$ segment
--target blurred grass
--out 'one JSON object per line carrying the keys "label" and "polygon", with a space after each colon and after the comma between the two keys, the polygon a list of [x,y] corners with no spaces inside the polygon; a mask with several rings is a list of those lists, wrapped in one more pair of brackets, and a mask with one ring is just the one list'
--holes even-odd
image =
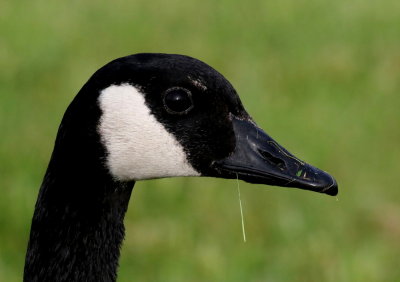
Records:
{"label": "blurred grass", "polygon": [[298,0],[246,1],[158,1],[86,1],[53,2],[40,1],[4,1],[0,3],[0,260],[0,281],[21,281],[25,253],[31,218],[39,187],[50,156],[57,128],[66,107],[83,84],[96,69],[114,58],[138,52],[161,52],[186,54],[203,60],[222,72],[236,87],[247,109],[261,126],[291,151],[303,159],[332,173],[338,180],[340,189],[339,200],[314,193],[240,183],[248,238],[247,244],[242,242],[239,210],[235,181],[191,178],[147,181],[136,184],[126,220],[127,234],[120,263],[119,281],[399,281],[400,233],[400,188],[397,181],[399,168],[400,114],[400,2],[392,0],[310,1]]}

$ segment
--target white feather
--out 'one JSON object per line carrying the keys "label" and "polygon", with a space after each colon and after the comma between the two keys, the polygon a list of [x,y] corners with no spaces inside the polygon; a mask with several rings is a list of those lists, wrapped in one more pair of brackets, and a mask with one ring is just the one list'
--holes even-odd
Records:
{"label": "white feather", "polygon": [[98,129],[102,140],[108,152],[107,163],[109,169],[111,173],[116,179],[123,180],[137,180],[178,176],[196,176],[200,175],[188,162],[184,151],[182,147],[171,133],[167,132],[163,125],[156,120],[145,103],[143,95],[138,89],[131,85],[127,84],[113,85],[101,91],[99,98],[99,103],[102,111],[102,115]]}

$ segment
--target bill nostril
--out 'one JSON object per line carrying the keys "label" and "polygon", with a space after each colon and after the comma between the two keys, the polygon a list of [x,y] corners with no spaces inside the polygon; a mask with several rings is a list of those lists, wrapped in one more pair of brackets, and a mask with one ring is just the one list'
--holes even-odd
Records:
{"label": "bill nostril", "polygon": [[311,173],[307,173],[307,170],[303,168],[301,168],[296,172],[296,176],[303,179],[307,180],[311,180]]}
{"label": "bill nostril", "polygon": [[272,155],[272,154],[266,151],[258,149],[259,153],[262,155],[263,159],[267,161],[268,163],[277,167],[282,171],[287,169],[285,162],[281,159]]}

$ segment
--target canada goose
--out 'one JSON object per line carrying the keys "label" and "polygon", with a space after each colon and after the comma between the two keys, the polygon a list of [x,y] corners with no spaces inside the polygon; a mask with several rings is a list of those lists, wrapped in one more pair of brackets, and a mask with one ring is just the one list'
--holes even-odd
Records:
{"label": "canada goose", "polygon": [[206,64],[193,58],[181,55],[143,53],[116,59],[98,70],[81,89],[66,111],[59,128],[53,153],[41,187],[33,216],[24,272],[24,281],[115,281],[121,244],[124,237],[124,217],[135,180],[179,176],[207,176],[225,178],[239,178],[247,182],[300,188],[332,195],[337,195],[337,182],[328,174],[296,158],[259,128],[245,110],[234,88],[221,74]]}

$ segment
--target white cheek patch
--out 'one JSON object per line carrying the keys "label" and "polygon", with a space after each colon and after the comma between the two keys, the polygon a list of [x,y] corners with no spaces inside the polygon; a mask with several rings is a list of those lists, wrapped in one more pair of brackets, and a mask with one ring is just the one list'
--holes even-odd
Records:
{"label": "white cheek patch", "polygon": [[178,176],[197,176],[201,175],[188,163],[186,156],[182,147],[171,133],[167,132],[163,125],[156,120],[145,103],[144,97],[134,86],[127,84],[113,85],[103,90],[99,97],[99,103],[102,111],[102,115],[98,129],[103,143],[108,153],[107,160],[108,167],[112,175],[117,179],[125,181],[128,180],[137,180]]}

